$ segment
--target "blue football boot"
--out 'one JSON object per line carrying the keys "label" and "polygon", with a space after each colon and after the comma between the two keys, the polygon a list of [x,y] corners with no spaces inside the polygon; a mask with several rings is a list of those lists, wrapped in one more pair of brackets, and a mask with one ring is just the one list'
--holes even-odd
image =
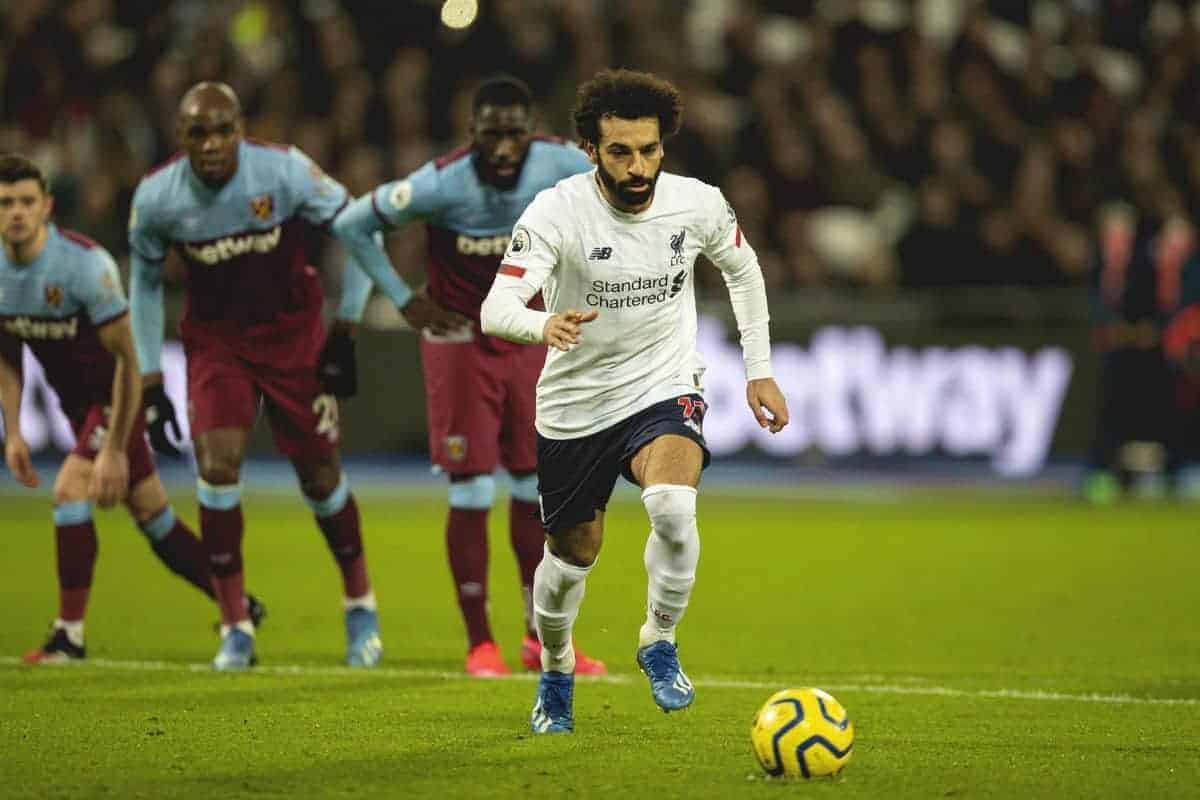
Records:
{"label": "blue football boot", "polygon": [[540,676],[535,703],[531,716],[531,729],[534,734],[555,733],[572,733],[574,728],[573,713],[573,698],[574,674],[554,671],[543,671]]}
{"label": "blue football boot", "polygon": [[212,663],[214,669],[220,671],[230,671],[245,670],[257,663],[254,638],[234,626],[222,637],[221,646]]}
{"label": "blue football boot", "polygon": [[346,612],[347,651],[346,661],[349,666],[368,668],[377,665],[383,653],[383,646],[379,631],[378,617],[376,612],[362,607],[353,607]]}
{"label": "blue football boot", "polygon": [[660,640],[637,650],[637,663],[649,679],[653,698],[656,703],[664,712],[668,712],[685,708],[693,702],[695,695],[695,688],[682,669],[678,659],[677,646],[673,643]]}

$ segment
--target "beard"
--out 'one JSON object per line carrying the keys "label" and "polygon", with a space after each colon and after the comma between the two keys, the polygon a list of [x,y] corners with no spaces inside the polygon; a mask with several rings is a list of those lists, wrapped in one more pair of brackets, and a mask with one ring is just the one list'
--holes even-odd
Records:
{"label": "beard", "polygon": [[605,168],[602,163],[597,163],[597,171],[603,184],[613,196],[626,206],[635,207],[647,202],[652,198],[660,170],[653,175],[642,179],[627,179],[623,181],[617,181]]}

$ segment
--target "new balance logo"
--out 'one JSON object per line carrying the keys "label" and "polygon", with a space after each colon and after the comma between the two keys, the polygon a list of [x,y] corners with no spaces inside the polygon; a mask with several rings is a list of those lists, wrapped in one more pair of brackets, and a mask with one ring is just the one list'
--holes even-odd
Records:
{"label": "new balance logo", "polygon": [[592,249],[588,260],[608,260],[612,254],[612,247],[598,247]]}

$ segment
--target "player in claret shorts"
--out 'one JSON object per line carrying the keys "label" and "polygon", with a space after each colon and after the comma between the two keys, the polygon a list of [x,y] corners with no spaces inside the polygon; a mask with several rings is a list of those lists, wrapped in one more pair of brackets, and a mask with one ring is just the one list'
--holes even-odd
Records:
{"label": "player in claret shorts", "polygon": [[[335,223],[335,232],[360,241],[358,252],[377,256],[365,247],[374,234],[418,219],[425,222],[428,235],[428,313],[404,315],[420,334],[429,424],[429,445],[435,466],[449,476],[449,508],[445,534],[449,562],[468,638],[466,672],[483,678],[510,672],[493,638],[487,611],[488,546],[486,521],[496,493],[494,470],[502,465],[511,476],[510,541],[517,560],[526,606],[526,630],[520,658],[528,670],[540,667],[540,646],[532,626],[531,587],[544,539],[538,516],[535,466],[534,387],[546,355],[545,347],[514,344],[479,332],[479,307],[494,279],[514,223],[535,194],[562,179],[593,167],[579,148],[533,135],[530,90],[517,80],[498,76],[483,83],[474,94],[470,145],[426,164],[402,180],[384,184],[355,202]],[[604,673],[604,664],[579,652],[576,669],[582,673]],[[392,269],[385,261],[370,273]]]}
{"label": "player in claret shorts", "polygon": [[[325,336],[320,283],[303,250],[308,227],[328,228],[349,201],[346,191],[296,148],[244,140],[242,111],[236,94],[225,84],[200,83],[181,99],[176,122],[182,153],[143,178],[135,193],[130,220],[132,318],[136,345],[146,383],[147,420],[152,442],[161,450],[172,447],[166,433],[175,424],[175,412],[161,385],[160,360],[163,335],[162,271],[168,249],[173,247],[185,266],[186,310],[179,329],[187,358],[188,410],[200,474],[198,483],[201,529],[222,610],[222,645],[212,664],[218,669],[244,669],[255,662],[254,631],[243,602],[241,468],[249,435],[261,404],[279,450],[291,460],[304,495],[342,575],[347,642],[346,659],[351,666],[374,666],[382,654],[375,597],[369,581],[358,510],[340,461],[337,398],[353,394],[352,332],[370,290],[370,279],[348,264],[334,333]],[[408,289],[392,271],[373,277],[401,307],[414,300]]]}
{"label": "player in claret shorts", "polygon": [[[572,732],[575,659],[570,643],[587,576],[597,560],[604,532],[604,511],[619,474],[640,486],[651,529],[643,557],[649,580],[647,614],[638,634],[636,661],[649,678],[653,700],[666,712],[690,706],[695,690],[680,665],[674,632],[688,605],[699,557],[696,500],[700,475],[709,458],[702,429],[706,405],[701,393],[702,360],[697,352],[693,268],[702,253],[720,269],[729,289],[745,359],[748,405],[761,426],[777,433],[789,422],[786,402],[771,374],[767,302],[759,263],[720,190],[696,180],[661,172],[664,139],[678,130],[681,114],[680,95],[671,84],[647,73],[604,71],[580,88],[574,122],[597,169],[565,180],[540,193],[521,216],[481,315],[483,332],[516,341],[543,343],[551,347],[537,388],[538,488],[549,543],[535,575],[533,597],[543,668],[530,724],[535,733]],[[540,289],[547,311],[525,305]]]}
{"label": "player in claret shorts", "polygon": [[[24,657],[28,663],[47,663],[81,659],[85,657],[84,620],[99,545],[91,513],[94,503],[106,508],[122,501],[154,552],[167,567],[210,597],[215,593],[202,543],[173,512],[146,442],[140,408],[141,390],[126,301],[112,257],[101,247],[80,234],[59,228],[49,221],[53,207],[46,180],[36,165],[18,155],[0,156],[0,353],[0,402],[5,424],[5,461],[15,478],[30,489],[41,485],[18,423],[22,390],[22,346],[28,347],[42,366],[76,435],[76,445],[60,467],[53,489],[54,517],[59,587],[59,610],[46,643]],[[256,600],[246,612],[256,624],[264,612]]]}

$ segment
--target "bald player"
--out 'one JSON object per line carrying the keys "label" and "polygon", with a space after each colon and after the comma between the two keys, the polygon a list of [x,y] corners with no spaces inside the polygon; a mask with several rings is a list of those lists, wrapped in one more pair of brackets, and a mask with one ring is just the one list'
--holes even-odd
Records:
{"label": "bald player", "polygon": [[[212,665],[219,670],[244,669],[256,663],[254,629],[245,611],[242,550],[241,466],[260,405],[270,424],[276,448],[292,462],[301,490],[341,572],[347,641],[346,662],[352,666],[373,667],[382,655],[376,601],[370,585],[358,510],[340,461],[337,395],[352,395],[352,335],[371,288],[368,277],[348,263],[333,331],[327,338],[322,318],[322,289],[304,250],[308,227],[328,229],[349,200],[346,190],[296,148],[245,139],[242,110],[236,94],[225,84],[206,82],[192,87],[181,100],[176,123],[181,152],[143,177],[135,193],[129,223],[132,323],[143,378],[148,431],[156,449],[169,450],[168,427],[178,436],[176,413],[162,386],[160,359],[163,337],[162,269],[168,250],[173,248],[185,266],[186,309],[179,328],[187,358],[188,412],[197,460],[201,531],[222,612],[222,643]],[[419,312],[426,301],[415,296],[394,272],[371,276],[407,313]],[[351,247],[379,248],[370,241]],[[370,265],[378,259],[356,258]]]}

